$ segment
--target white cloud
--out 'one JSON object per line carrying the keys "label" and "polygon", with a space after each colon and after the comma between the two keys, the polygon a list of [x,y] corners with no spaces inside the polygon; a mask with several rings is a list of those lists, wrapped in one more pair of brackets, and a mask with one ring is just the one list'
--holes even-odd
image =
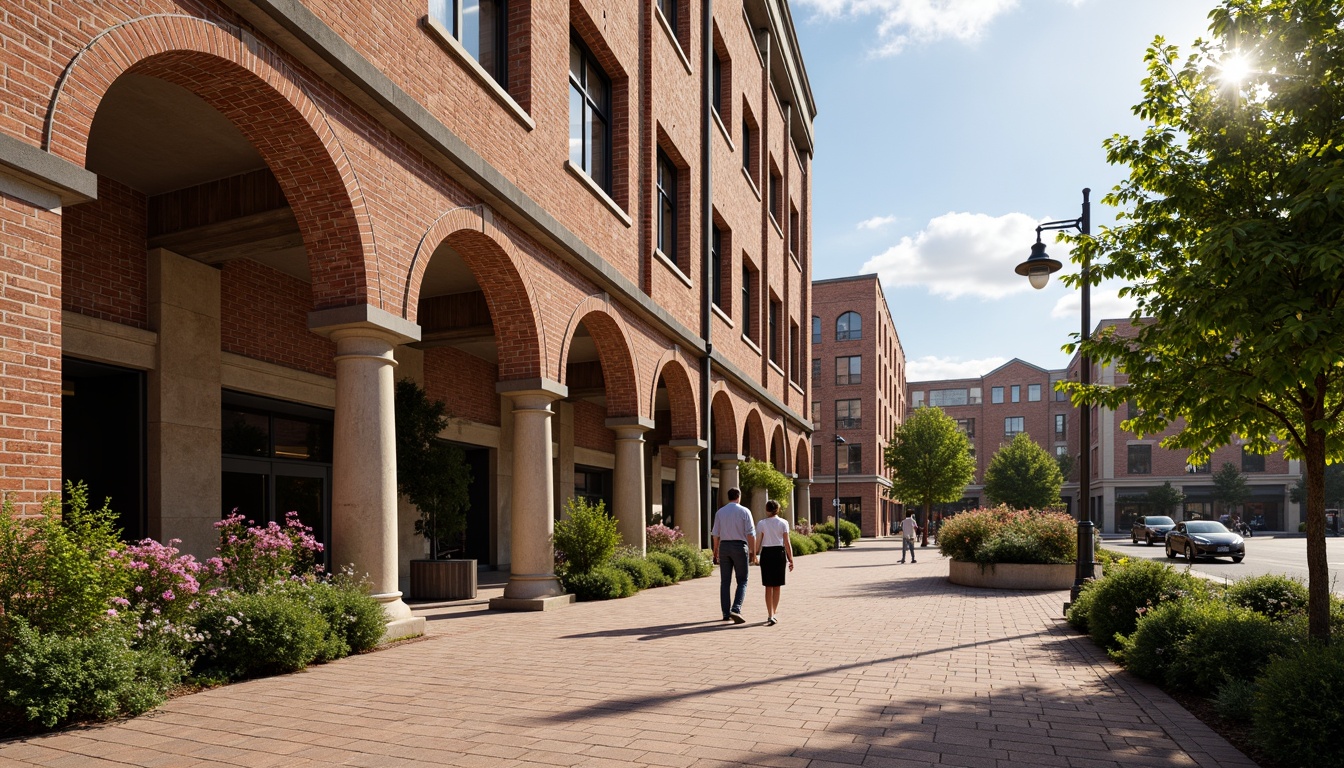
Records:
{"label": "white cloud", "polygon": [[980,359],[962,360],[952,357],[925,356],[907,360],[907,370],[906,377],[908,381],[925,381],[951,379],[974,378],[982,376],[1007,362],[1009,358],[1001,357],[992,357]]}
{"label": "white cloud", "polygon": [[[1099,320],[1126,318],[1130,316],[1137,305],[1133,297],[1118,297],[1118,288],[1096,286],[1090,290],[1091,318],[1094,327]],[[1057,301],[1051,312],[1052,319],[1071,319],[1076,320],[1080,319],[1081,297],[1080,291],[1072,290]]]}
{"label": "white cloud", "polygon": [[862,230],[875,230],[880,229],[896,221],[897,217],[892,214],[887,216],[876,216],[859,222],[855,227]]}
{"label": "white cloud", "polygon": [[[885,285],[896,287],[926,287],[932,294],[953,298],[969,295],[994,299],[1029,290],[1029,281],[1014,272],[1015,266],[1027,257],[1035,237],[1035,228],[1039,220],[1022,213],[1011,213],[996,217],[982,214],[952,212],[932,219],[924,229],[913,237],[906,237],[863,265],[859,273],[877,272]],[[1069,252],[1065,244],[1051,243],[1049,253],[1053,258],[1067,262]]]}
{"label": "white cloud", "polygon": [[1016,8],[1020,0],[801,0],[800,5],[811,7],[824,17],[851,17],[878,16],[877,30],[881,43],[875,53],[880,56],[895,55],[910,44],[924,44],[950,39],[972,44],[980,39],[991,22],[999,16]]}

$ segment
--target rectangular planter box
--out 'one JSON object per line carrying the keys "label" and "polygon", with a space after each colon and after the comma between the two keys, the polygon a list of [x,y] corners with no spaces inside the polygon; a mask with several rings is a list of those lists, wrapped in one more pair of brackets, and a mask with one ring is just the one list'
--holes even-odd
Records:
{"label": "rectangular planter box", "polygon": [[1075,565],[1071,563],[1065,564],[999,564],[982,566],[977,563],[952,560],[949,564],[949,581],[955,584],[977,588],[1060,590],[1071,589],[1075,578]]}
{"label": "rectangular planter box", "polygon": [[477,561],[473,559],[454,559],[452,560],[412,560],[410,564],[410,591],[412,599],[431,600],[449,600],[474,599],[477,595]]}

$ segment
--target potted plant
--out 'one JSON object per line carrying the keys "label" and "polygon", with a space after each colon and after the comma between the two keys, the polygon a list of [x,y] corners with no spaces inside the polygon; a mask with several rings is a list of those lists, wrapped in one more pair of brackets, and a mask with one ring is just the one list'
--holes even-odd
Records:
{"label": "potted plant", "polygon": [[443,401],[431,401],[425,391],[410,379],[397,383],[395,394],[398,490],[420,511],[414,531],[425,539],[428,558],[411,560],[410,596],[420,599],[472,599],[477,593],[476,564],[475,559],[452,559],[451,554],[466,528],[466,512],[470,504],[468,490],[472,479],[463,449],[437,437],[451,421]]}
{"label": "potted plant", "polygon": [[949,559],[949,580],[958,585],[987,588],[1024,589],[1066,589],[1072,586],[1075,574],[1076,540],[1076,523],[1066,514],[1057,510],[1017,509],[1002,507],[964,511],[944,521],[938,537],[939,552]]}

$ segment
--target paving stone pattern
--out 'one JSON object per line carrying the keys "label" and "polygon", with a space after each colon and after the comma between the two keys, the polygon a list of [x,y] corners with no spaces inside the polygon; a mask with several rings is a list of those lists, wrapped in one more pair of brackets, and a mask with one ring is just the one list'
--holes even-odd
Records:
{"label": "paving stone pattern", "polygon": [[282,677],[248,682],[176,699],[153,713],[132,720],[0,744],[0,766],[381,766],[779,766],[784,768],[957,766],[1000,768],[1007,766],[1255,766],[1161,691],[1124,673],[1058,618],[1064,594],[969,590],[947,584],[947,565],[929,548],[916,564],[898,565],[899,546],[883,541],[801,559],[784,592],[778,627],[763,626],[762,589],[752,583],[742,627],[719,621],[718,576],[655,590],[620,601],[580,604],[549,613],[503,615],[476,605],[429,608],[430,638]]}

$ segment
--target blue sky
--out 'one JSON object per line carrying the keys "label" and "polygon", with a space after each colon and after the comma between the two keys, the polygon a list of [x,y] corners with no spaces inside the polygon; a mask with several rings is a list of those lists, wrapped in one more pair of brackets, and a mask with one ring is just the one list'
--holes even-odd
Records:
{"label": "blue sky", "polygon": [[[1077,294],[1053,279],[1046,289],[1034,292],[1012,269],[1028,255],[1037,221],[1078,217],[1082,187],[1092,188],[1094,228],[1114,221],[1115,211],[1095,202],[1124,177],[1124,169],[1106,164],[1102,141],[1115,133],[1136,134],[1142,127],[1130,108],[1140,99],[1146,49],[1158,33],[1185,49],[1207,30],[1207,14],[1216,0],[791,0],[791,5],[818,109],[813,187],[813,273],[817,279],[878,272],[906,353],[910,380],[981,375],[1014,356],[1054,369],[1068,362],[1060,348],[1079,327]],[[1093,291],[1093,320],[1127,315],[1130,310],[1115,297],[1116,285]],[[1063,245],[1050,245],[1050,254],[1066,261]]]}

